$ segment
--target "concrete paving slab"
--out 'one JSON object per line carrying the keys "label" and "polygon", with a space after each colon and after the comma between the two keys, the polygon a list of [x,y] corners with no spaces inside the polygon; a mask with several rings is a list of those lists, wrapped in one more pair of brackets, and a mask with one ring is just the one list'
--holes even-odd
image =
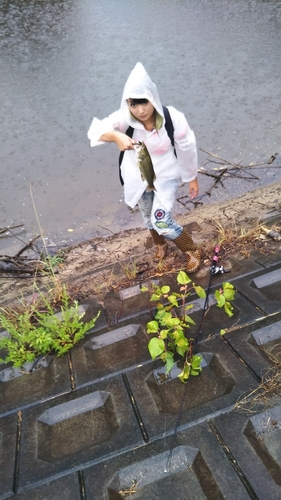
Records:
{"label": "concrete paving slab", "polygon": [[255,415],[246,415],[233,412],[227,415],[223,415],[214,420],[215,426],[247,477],[258,499],[276,500],[281,498],[281,406],[274,407]]}
{"label": "concrete paving slab", "polygon": [[85,384],[103,377],[139,364],[150,359],[149,351],[147,347],[149,339],[146,333],[146,324],[151,319],[149,315],[145,314],[123,322],[118,323],[115,328],[111,327],[97,334],[87,336],[86,340],[73,349],[72,354],[72,362],[76,386],[80,387]]}
{"label": "concrete paving slab", "polygon": [[0,365],[0,414],[4,414],[10,411],[25,407],[39,400],[41,401],[67,392],[71,390],[71,385],[69,371],[68,360],[67,356],[61,357],[49,356],[44,360],[40,361],[34,370],[31,374],[27,372],[23,373],[21,370],[12,368],[10,365]]}
{"label": "concrete paving slab", "polygon": [[207,424],[200,424],[177,434],[177,445],[173,450],[171,460],[168,460],[172,438],[171,436],[163,441],[157,441],[109,460],[106,464],[99,464],[84,470],[85,486],[87,498],[98,500],[121,500],[125,497],[141,500],[150,500],[157,499],[169,500],[173,499],[182,500],[246,500],[250,498],[234,470]]}
{"label": "concrete paving slab", "polygon": [[14,484],[15,462],[16,443],[17,435],[17,414],[9,416],[0,419],[0,499],[7,498],[13,494]]}
{"label": "concrete paving slab", "polygon": [[272,267],[274,265],[279,264],[280,266],[281,260],[281,247],[280,250],[273,254],[274,253],[262,253],[255,251],[251,252],[251,259],[255,261],[258,264],[266,268]]}
{"label": "concrete paving slab", "polygon": [[125,320],[126,318],[130,318],[141,313],[147,312],[149,308],[150,292],[142,292],[141,288],[146,284],[144,283],[132,286],[126,289],[115,292],[111,291],[106,294],[104,301],[104,305],[111,323],[114,324],[120,320]]}
{"label": "concrete paving slab", "polygon": [[127,393],[121,377],[116,377],[109,380],[55,399],[23,411],[22,435],[20,455],[20,465],[19,484],[20,488],[63,472],[70,472],[75,468],[92,461],[101,459],[110,454],[124,448],[143,444],[142,437]]}
{"label": "concrete paving slab", "polygon": [[[190,377],[187,387],[181,422],[182,425],[233,405],[241,393],[250,388],[254,389],[257,385],[256,381],[225,345],[221,339],[215,339],[200,345],[200,351],[206,363],[199,377]],[[154,363],[136,368],[127,374],[128,382],[141,414],[145,427],[150,439],[154,436],[160,435],[174,427],[176,423],[176,417],[179,413],[186,386],[180,382],[175,372],[167,381],[162,363]]]}
{"label": "concrete paving slab", "polygon": [[263,350],[268,353],[281,363],[281,321],[280,321],[260,329],[254,332],[253,336],[257,344],[260,345]]}
{"label": "concrete paving slab", "polygon": [[246,297],[266,314],[269,314],[280,311],[281,295],[281,275],[279,267],[272,267],[272,268],[256,273],[244,278],[238,280],[234,283],[240,293]]}
{"label": "concrete paving slab", "polygon": [[236,352],[251,368],[260,378],[264,376],[268,370],[272,368],[273,364],[272,360],[268,354],[277,358],[277,359],[281,359],[281,313],[275,315],[263,318],[257,322],[246,326],[243,329],[227,333],[224,338]]}
{"label": "concrete paving slab", "polygon": [[81,500],[80,486],[79,481],[79,477],[78,473],[74,473],[46,483],[31,489],[32,490],[28,489],[27,491],[19,493],[12,498],[15,500]]}

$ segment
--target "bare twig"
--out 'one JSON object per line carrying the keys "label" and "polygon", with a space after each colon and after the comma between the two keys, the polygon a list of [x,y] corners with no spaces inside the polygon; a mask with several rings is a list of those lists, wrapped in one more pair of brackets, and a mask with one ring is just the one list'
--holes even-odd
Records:
{"label": "bare twig", "polygon": [[20,225],[5,227],[7,228],[0,228],[0,235],[10,231],[11,229],[15,229],[18,228],[23,227],[23,224],[20,224]]}
{"label": "bare twig", "polygon": [[15,256],[16,257],[18,257],[28,249],[32,247],[33,243],[39,238],[40,238],[40,235],[37,236],[33,238],[33,239],[29,241],[29,243],[24,246]]}

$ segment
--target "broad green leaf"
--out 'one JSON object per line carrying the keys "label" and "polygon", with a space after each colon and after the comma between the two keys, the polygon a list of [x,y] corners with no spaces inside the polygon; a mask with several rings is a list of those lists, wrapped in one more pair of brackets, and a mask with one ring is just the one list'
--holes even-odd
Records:
{"label": "broad green leaf", "polygon": [[161,359],[163,360],[166,365],[167,374],[171,370],[174,365],[174,356],[172,352],[166,351],[161,355]]}
{"label": "broad green leaf", "polygon": [[222,282],[223,290],[230,289],[234,290],[234,286],[230,283],[228,282],[223,282],[223,284]]}
{"label": "broad green leaf", "polygon": [[233,307],[229,302],[225,302],[224,309],[226,313],[229,317],[233,316],[234,313],[233,312],[232,313]]}
{"label": "broad green leaf", "polygon": [[180,320],[179,318],[175,318],[171,317],[167,322],[167,326],[172,327],[172,326],[176,326],[180,324]]}
{"label": "broad green leaf", "polygon": [[161,289],[161,293],[164,294],[165,294],[169,293],[170,289],[170,287],[168,286],[163,286]]}
{"label": "broad green leaf", "polygon": [[178,378],[182,381],[180,382],[186,383],[186,382],[189,377],[191,368],[189,364],[186,364],[183,369],[181,373],[178,376]]}
{"label": "broad green leaf", "polygon": [[187,323],[189,323],[193,325],[194,325],[196,324],[192,318],[190,316],[186,315],[184,317],[184,321]]}
{"label": "broad green leaf", "polygon": [[178,303],[176,297],[174,295],[170,295],[168,298],[169,302],[175,307],[178,307]]}
{"label": "broad green leaf", "polygon": [[193,376],[198,376],[202,370],[202,368],[199,368],[195,369],[191,368],[190,374]]}
{"label": "broad green leaf", "polygon": [[153,360],[158,356],[162,354],[165,349],[165,344],[163,340],[156,337],[153,337],[148,344],[148,348],[151,356]]}
{"label": "broad green leaf", "polygon": [[223,285],[223,295],[225,296],[226,300],[234,300],[235,296],[235,290],[233,285],[228,282],[225,282],[221,285]]}
{"label": "broad green leaf", "polygon": [[228,301],[234,300],[235,296],[235,291],[231,290],[225,290],[223,294],[226,300],[230,300]]}
{"label": "broad green leaf", "polygon": [[204,289],[200,286],[196,286],[193,282],[193,287],[195,291],[200,298],[204,298],[206,297],[206,293]]}
{"label": "broad green leaf", "polygon": [[158,311],[155,317],[163,324],[167,324],[168,322],[172,317],[172,316],[171,312],[167,311],[164,308],[159,310]]}
{"label": "broad green leaf", "polygon": [[151,301],[153,301],[154,302],[159,300],[161,296],[161,294],[152,294],[150,300]]}
{"label": "broad green leaf", "polygon": [[172,331],[170,336],[173,338],[175,342],[178,342],[179,339],[184,338],[185,338],[183,331],[180,327],[176,329],[173,332]]}
{"label": "broad green leaf", "polygon": [[196,354],[192,356],[191,361],[191,365],[193,369],[197,369],[200,368],[202,360],[202,356],[197,354]]}
{"label": "broad green leaf", "polygon": [[184,337],[182,337],[178,339],[177,344],[178,347],[186,347],[188,344],[188,342],[186,338]]}
{"label": "broad green leaf", "polygon": [[220,335],[223,336],[226,332],[226,330],[225,329],[221,329],[220,331]]}
{"label": "broad green leaf", "polygon": [[162,339],[166,339],[169,332],[169,330],[161,330],[160,332],[160,336]]}
{"label": "broad green leaf", "polygon": [[215,297],[217,301],[217,306],[220,307],[220,308],[224,306],[225,302],[225,297],[221,294],[219,290],[216,290],[215,293]]}
{"label": "broad green leaf", "polygon": [[148,287],[146,286],[142,286],[140,290],[141,292],[145,292],[148,291]]}
{"label": "broad green leaf", "polygon": [[148,334],[153,333],[157,333],[159,328],[158,322],[154,320],[147,323],[147,332]]}
{"label": "broad green leaf", "polygon": [[191,280],[188,276],[184,271],[180,271],[177,277],[177,282],[182,285],[185,285],[191,282]]}

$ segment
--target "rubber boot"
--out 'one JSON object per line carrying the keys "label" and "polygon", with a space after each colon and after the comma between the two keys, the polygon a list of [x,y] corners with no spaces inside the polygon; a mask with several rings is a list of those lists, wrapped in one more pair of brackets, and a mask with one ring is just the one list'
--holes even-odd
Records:
{"label": "rubber boot", "polygon": [[156,261],[159,261],[164,259],[167,254],[167,250],[168,246],[166,241],[164,237],[163,236],[158,234],[156,230],[152,229],[150,231],[154,244],[156,248],[155,255],[154,257]]}
{"label": "rubber boot", "polygon": [[172,240],[181,251],[186,254],[187,258],[187,262],[186,269],[187,273],[194,273],[199,269],[200,265],[201,256],[201,252],[196,246],[191,237],[188,233],[183,230],[180,236],[173,240]]}

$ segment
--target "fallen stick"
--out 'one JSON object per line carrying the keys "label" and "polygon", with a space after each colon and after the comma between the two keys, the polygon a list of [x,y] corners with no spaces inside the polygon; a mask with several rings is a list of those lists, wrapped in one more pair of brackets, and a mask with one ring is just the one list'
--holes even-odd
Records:
{"label": "fallen stick", "polygon": [[14,229],[18,228],[23,227],[23,224],[20,224],[20,225],[5,227],[7,228],[1,228],[0,231],[0,235],[9,231],[11,230],[9,229]]}

